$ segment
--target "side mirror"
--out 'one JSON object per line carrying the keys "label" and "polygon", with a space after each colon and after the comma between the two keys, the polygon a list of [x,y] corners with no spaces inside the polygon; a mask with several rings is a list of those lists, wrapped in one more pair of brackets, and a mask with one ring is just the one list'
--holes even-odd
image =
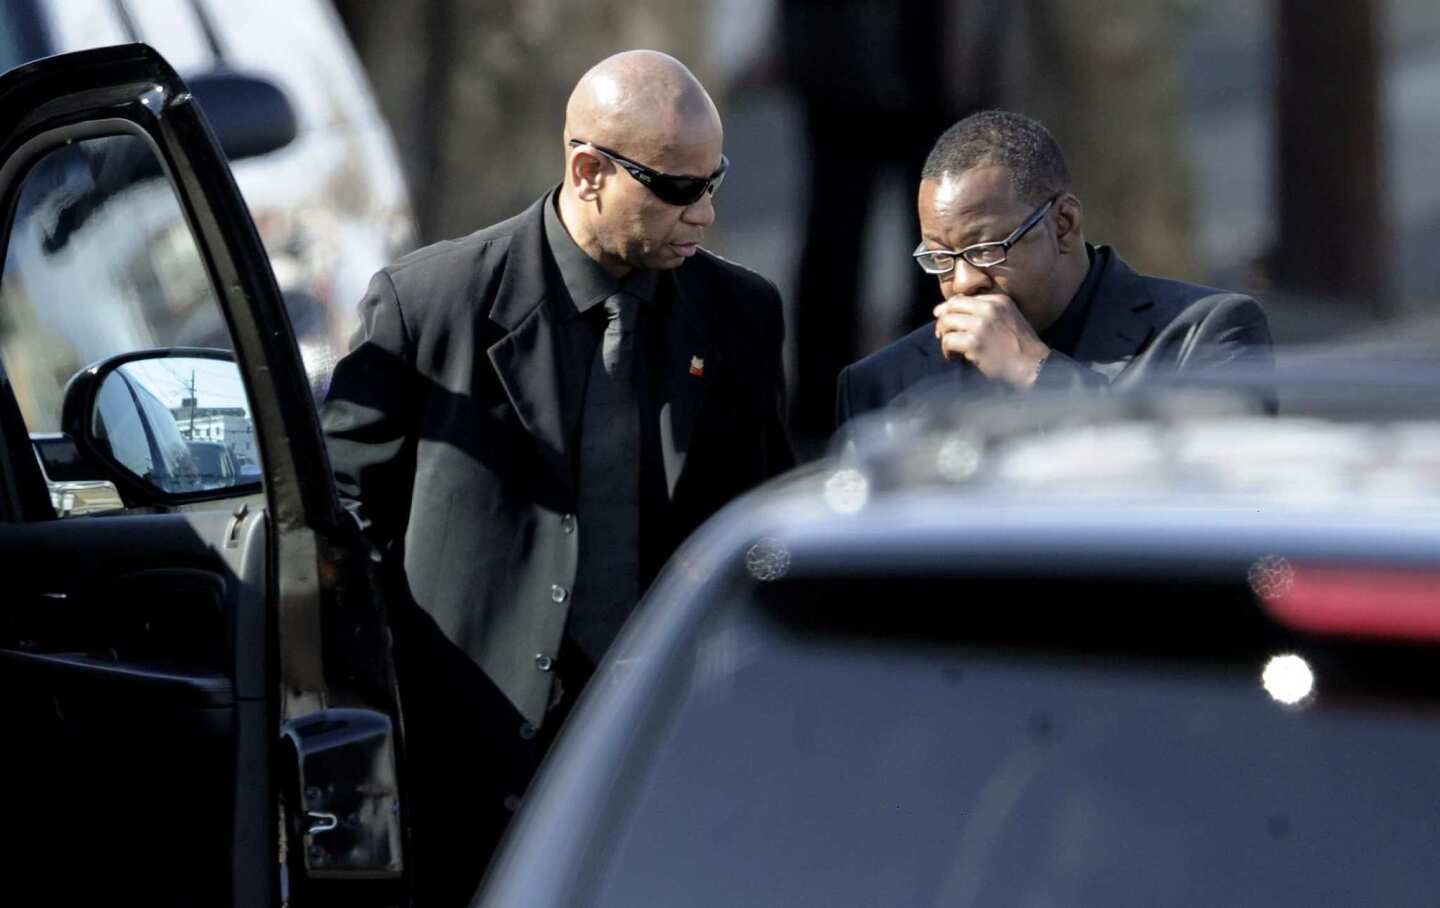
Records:
{"label": "side mirror", "polygon": [[112,481],[128,505],[175,505],[193,501],[259,493],[262,488],[258,472],[243,472],[234,465],[239,461],[254,463],[257,456],[253,424],[241,375],[229,351],[195,348],[176,348],[135,352],[108,359],[77,372],[66,389],[61,420],[67,436],[73,440],[84,461],[98,467],[103,475],[94,478]]}
{"label": "side mirror", "polygon": [[225,154],[231,161],[262,155],[284,147],[298,136],[297,117],[289,99],[277,86],[265,79],[228,71],[216,71],[187,77],[186,81],[191,93],[199,102]]}

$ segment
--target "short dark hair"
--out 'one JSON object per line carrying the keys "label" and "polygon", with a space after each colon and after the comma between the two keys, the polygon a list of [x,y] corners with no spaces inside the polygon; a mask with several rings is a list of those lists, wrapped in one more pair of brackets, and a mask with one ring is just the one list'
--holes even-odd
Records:
{"label": "short dark hair", "polygon": [[1070,176],[1060,147],[1045,127],[1036,120],[1017,113],[999,110],[987,110],[968,116],[949,128],[939,137],[927,158],[922,171],[922,180],[940,181],[947,175],[958,175],[980,165],[998,165],[1006,168],[1016,194],[1025,200],[1037,204],[1070,188]]}

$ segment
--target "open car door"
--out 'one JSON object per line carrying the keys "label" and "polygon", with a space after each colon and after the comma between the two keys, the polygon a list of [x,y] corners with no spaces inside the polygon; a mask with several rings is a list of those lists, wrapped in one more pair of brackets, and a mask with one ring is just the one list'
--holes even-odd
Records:
{"label": "open car door", "polygon": [[[152,48],[133,44],[48,58],[0,76],[0,643],[0,769],[5,785],[2,903],[24,888],[39,897],[12,903],[190,905],[406,904],[399,783],[399,722],[385,621],[373,565],[350,518],[338,504],[307,376],[269,262],[222,152],[230,122],[212,131],[190,91]],[[284,109],[260,84],[237,110]],[[42,465],[41,451],[71,451],[71,461]],[[266,142],[286,142],[284,123]]]}

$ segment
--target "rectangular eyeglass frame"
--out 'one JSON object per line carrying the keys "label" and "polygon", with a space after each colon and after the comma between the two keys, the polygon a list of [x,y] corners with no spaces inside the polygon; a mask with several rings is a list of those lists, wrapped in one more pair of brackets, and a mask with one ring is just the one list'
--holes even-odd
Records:
{"label": "rectangular eyeglass frame", "polygon": [[[1017,243],[1037,224],[1041,221],[1059,198],[1058,193],[1041,205],[1005,239],[974,244],[960,250],[936,249],[927,249],[923,239],[911,255],[926,274],[941,275],[948,273],[955,268],[954,259],[962,258],[973,267],[982,269],[998,266],[1006,261],[1009,249]],[[971,258],[980,250],[996,249],[1001,249],[1001,257],[996,261],[981,263]],[[925,261],[935,256],[951,256],[950,266],[943,268],[926,267]]]}

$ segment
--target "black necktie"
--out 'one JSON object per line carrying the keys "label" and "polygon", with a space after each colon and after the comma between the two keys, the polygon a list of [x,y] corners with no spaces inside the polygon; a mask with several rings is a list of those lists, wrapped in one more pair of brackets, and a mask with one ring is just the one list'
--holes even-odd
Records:
{"label": "black necktie", "polygon": [[604,303],[608,322],[589,371],[582,419],[578,498],[579,555],[575,595],[570,617],[570,635],[591,660],[599,661],[640,596],[639,538],[640,421],[635,383],[636,318],[641,300],[624,292],[614,294]]}

